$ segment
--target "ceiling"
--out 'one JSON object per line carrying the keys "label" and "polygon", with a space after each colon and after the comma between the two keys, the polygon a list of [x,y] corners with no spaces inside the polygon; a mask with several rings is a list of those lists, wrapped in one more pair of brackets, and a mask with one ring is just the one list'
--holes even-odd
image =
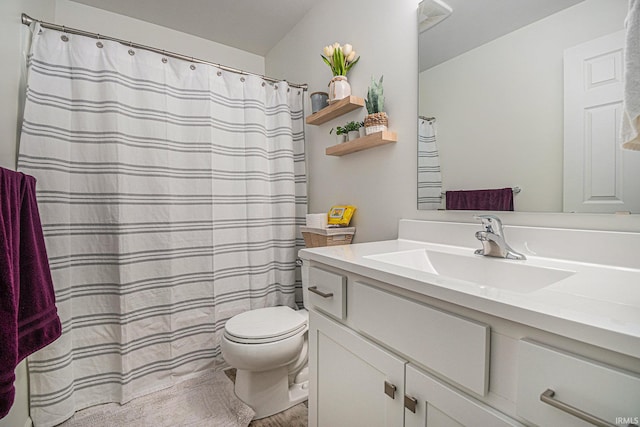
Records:
{"label": "ceiling", "polygon": [[226,45],[264,56],[296,25],[318,0],[73,0],[73,1],[159,25]]}
{"label": "ceiling", "polygon": [[[73,0],[73,1],[145,21],[264,56],[294,27],[311,8],[323,0]],[[435,26],[420,34],[420,71],[426,69],[579,2],[584,0],[444,0],[453,9],[453,13],[446,19]],[[417,11],[418,0],[402,0],[415,2]]]}
{"label": "ceiling", "polygon": [[419,70],[423,71],[472,49],[573,5],[579,3],[584,0],[444,0],[453,10],[452,15],[419,35]]}

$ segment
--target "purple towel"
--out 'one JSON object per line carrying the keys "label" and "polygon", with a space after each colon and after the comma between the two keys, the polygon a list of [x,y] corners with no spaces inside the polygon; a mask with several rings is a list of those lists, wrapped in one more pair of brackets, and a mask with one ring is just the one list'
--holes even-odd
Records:
{"label": "purple towel", "polygon": [[501,189],[480,190],[458,191],[446,191],[446,210],[479,210],[502,211],[514,211],[513,196],[513,192],[512,188],[505,188]]}
{"label": "purple towel", "polygon": [[20,361],[32,353],[49,344],[61,335],[61,325],[55,304],[55,296],[35,194],[36,178],[20,173],[0,168],[0,419],[10,411],[15,395],[14,383],[16,367]]}

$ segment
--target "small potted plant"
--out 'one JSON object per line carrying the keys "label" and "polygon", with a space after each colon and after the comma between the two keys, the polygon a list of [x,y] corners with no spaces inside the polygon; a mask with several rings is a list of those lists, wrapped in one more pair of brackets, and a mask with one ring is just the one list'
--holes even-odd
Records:
{"label": "small potted plant", "polygon": [[323,51],[324,55],[321,54],[322,59],[331,69],[333,77],[329,84],[329,102],[330,104],[336,101],[347,97],[351,95],[351,88],[347,79],[347,75],[351,68],[358,62],[359,58],[353,48],[350,44],[341,45],[337,42],[332,45],[324,46]]}
{"label": "small potted plant", "polygon": [[360,122],[351,121],[344,126],[348,133],[348,140],[351,141],[357,139],[360,135],[358,129],[359,131],[360,126]]}
{"label": "small potted plant", "polygon": [[364,122],[363,121],[359,123],[360,126],[358,130],[359,132],[359,136],[362,137],[366,136],[366,131],[364,126]]}
{"label": "small potted plant", "polygon": [[[337,144],[345,142],[347,134],[347,129],[346,131],[345,127],[338,126],[335,128],[336,132],[336,140]],[[334,130],[334,128],[330,129],[330,134],[332,134]]]}
{"label": "small potted plant", "polygon": [[366,135],[386,130],[388,125],[388,118],[386,112],[384,112],[384,98],[382,82],[383,82],[383,76],[376,82],[372,75],[371,84],[368,89],[368,93],[365,102],[368,114],[365,118],[364,123]]}

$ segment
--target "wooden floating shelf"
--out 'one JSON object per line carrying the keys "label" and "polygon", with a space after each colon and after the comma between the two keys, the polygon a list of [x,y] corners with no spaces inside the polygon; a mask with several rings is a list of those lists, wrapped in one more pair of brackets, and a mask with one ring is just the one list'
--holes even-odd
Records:
{"label": "wooden floating shelf", "polygon": [[334,103],[307,117],[306,119],[306,123],[312,125],[319,125],[353,110],[364,107],[365,103],[365,99],[354,96],[350,96]]}
{"label": "wooden floating shelf", "polygon": [[350,141],[332,146],[326,149],[326,155],[341,156],[363,150],[386,144],[397,142],[397,135],[395,132],[387,131],[381,131]]}

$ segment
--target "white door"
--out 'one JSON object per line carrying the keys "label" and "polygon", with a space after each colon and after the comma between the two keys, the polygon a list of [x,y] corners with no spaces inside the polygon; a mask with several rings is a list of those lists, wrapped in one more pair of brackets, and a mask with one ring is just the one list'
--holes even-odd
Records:
{"label": "white door", "polygon": [[623,59],[624,31],[620,31],[565,50],[564,61],[564,195],[563,211],[568,212],[591,212],[610,213],[624,211],[640,214],[640,153],[620,149],[620,126],[622,111],[623,87]]}
{"label": "white door", "polygon": [[310,366],[309,427],[397,427],[403,425],[404,367],[406,362],[341,325],[314,311],[310,311],[310,328],[309,332]]}

